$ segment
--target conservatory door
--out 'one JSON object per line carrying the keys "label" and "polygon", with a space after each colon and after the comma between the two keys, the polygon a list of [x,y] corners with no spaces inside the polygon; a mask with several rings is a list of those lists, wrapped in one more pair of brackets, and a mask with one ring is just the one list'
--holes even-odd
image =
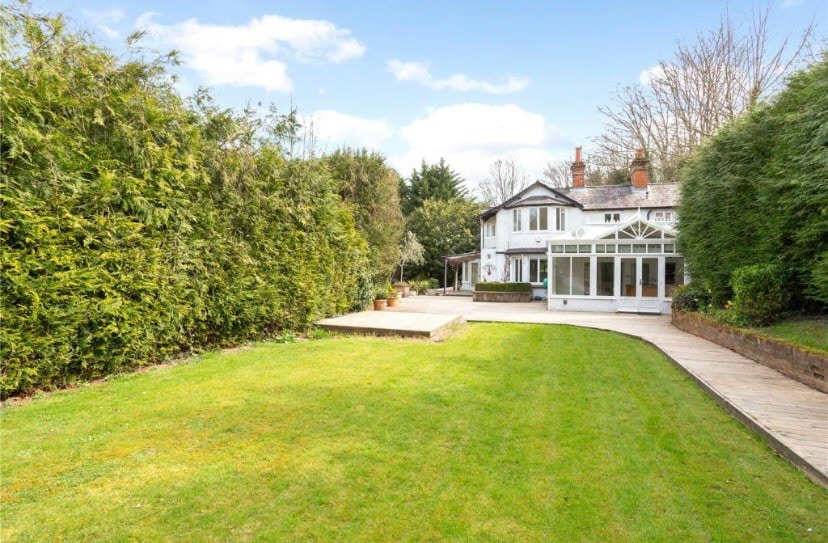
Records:
{"label": "conservatory door", "polygon": [[620,284],[621,290],[618,305],[618,311],[625,312],[652,313],[660,313],[660,307],[658,295],[659,287],[659,259],[655,257],[620,257]]}

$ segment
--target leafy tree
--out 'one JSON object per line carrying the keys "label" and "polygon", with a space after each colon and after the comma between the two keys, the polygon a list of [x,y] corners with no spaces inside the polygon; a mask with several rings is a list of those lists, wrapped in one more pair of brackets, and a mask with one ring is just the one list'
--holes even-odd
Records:
{"label": "leafy tree", "polygon": [[411,268],[411,276],[422,274],[432,278],[438,278],[442,283],[443,275],[443,256],[474,251],[479,245],[479,215],[482,209],[479,204],[465,199],[455,198],[449,200],[427,199],[409,218],[409,228],[421,242],[425,251],[425,263]]}
{"label": "leafy tree", "polygon": [[325,162],[339,185],[339,192],[344,201],[352,205],[357,229],[364,235],[370,250],[370,275],[378,281],[387,279],[394,271],[399,259],[400,243],[403,231],[403,219],[400,204],[399,186],[400,178],[396,171],[388,165],[383,155],[363,149],[343,148],[326,157]]}
{"label": "leafy tree", "polygon": [[428,164],[423,160],[419,171],[413,170],[408,185],[401,190],[403,197],[403,211],[407,217],[421,206],[425,200],[431,199],[444,201],[456,198],[465,198],[469,195],[464,185],[464,180],[446,164],[445,159],[441,158],[437,164]]}
{"label": "leafy tree", "polygon": [[400,250],[399,264],[400,272],[400,282],[404,281],[404,268],[407,263],[416,264],[424,264],[424,248],[413,232],[407,231],[403,238]]}
{"label": "leafy tree", "polygon": [[805,296],[814,304],[828,305],[825,265],[828,248],[828,128],[828,53],[821,60],[791,77],[787,87],[766,105],[757,106],[752,112],[724,128],[696,151],[683,171],[682,197],[679,212],[679,241],[693,277],[712,288],[719,303],[732,294],[731,279],[734,271],[743,266],[778,263],[790,275],[789,290],[801,305]]}

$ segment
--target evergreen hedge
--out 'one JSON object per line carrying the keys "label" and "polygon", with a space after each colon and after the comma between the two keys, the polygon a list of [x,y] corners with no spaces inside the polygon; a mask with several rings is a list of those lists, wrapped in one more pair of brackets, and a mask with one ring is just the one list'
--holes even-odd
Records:
{"label": "evergreen hedge", "polygon": [[343,202],[330,172],[321,161],[290,159],[280,143],[297,131],[294,114],[261,118],[217,108],[205,91],[186,102],[175,93],[167,67],[171,57],[150,61],[117,59],[82,36],[66,31],[61,20],[0,8],[3,13],[0,104],[3,125],[0,242],[2,246],[2,307],[0,396],[56,387],[160,361],[187,350],[230,344],[287,329],[302,329],[319,318],[367,303],[371,290],[365,239],[355,229],[352,206]]}
{"label": "evergreen hedge", "polygon": [[825,306],[828,302],[828,144],[828,55],[823,55],[822,60],[790,78],[787,87],[770,102],[723,129],[696,151],[683,171],[682,197],[679,212],[679,243],[695,282],[703,284],[712,291],[715,303],[721,305],[733,295],[733,272],[742,266],[776,264],[790,278],[786,285],[796,305]]}
{"label": "evergreen hedge", "polygon": [[530,292],[532,288],[531,284],[523,282],[516,283],[504,282],[481,282],[475,284],[475,290],[483,292]]}

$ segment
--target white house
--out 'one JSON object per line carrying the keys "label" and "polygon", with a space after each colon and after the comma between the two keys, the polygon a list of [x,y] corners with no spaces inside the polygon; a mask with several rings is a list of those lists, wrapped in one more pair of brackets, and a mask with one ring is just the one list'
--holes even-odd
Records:
{"label": "white house", "polygon": [[672,291],[685,282],[683,259],[676,251],[675,209],[679,198],[679,185],[675,183],[650,183],[644,150],[638,150],[631,164],[631,185],[584,186],[584,167],[579,146],[572,168],[572,187],[554,188],[538,181],[505,202],[481,214],[481,244],[479,261],[463,262],[463,287],[470,289],[477,281],[531,282],[535,297],[547,298],[549,310],[611,311],[669,313]]}

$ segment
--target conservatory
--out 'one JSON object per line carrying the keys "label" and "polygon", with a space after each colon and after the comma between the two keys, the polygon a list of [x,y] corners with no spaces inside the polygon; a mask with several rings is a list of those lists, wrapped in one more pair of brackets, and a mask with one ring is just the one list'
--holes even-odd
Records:
{"label": "conservatory", "polygon": [[676,231],[669,225],[649,222],[638,217],[625,224],[615,225],[589,225],[562,234],[548,240],[548,306],[550,310],[605,311],[648,313],[669,313],[673,291],[688,279],[685,275],[683,258],[676,251]]}

